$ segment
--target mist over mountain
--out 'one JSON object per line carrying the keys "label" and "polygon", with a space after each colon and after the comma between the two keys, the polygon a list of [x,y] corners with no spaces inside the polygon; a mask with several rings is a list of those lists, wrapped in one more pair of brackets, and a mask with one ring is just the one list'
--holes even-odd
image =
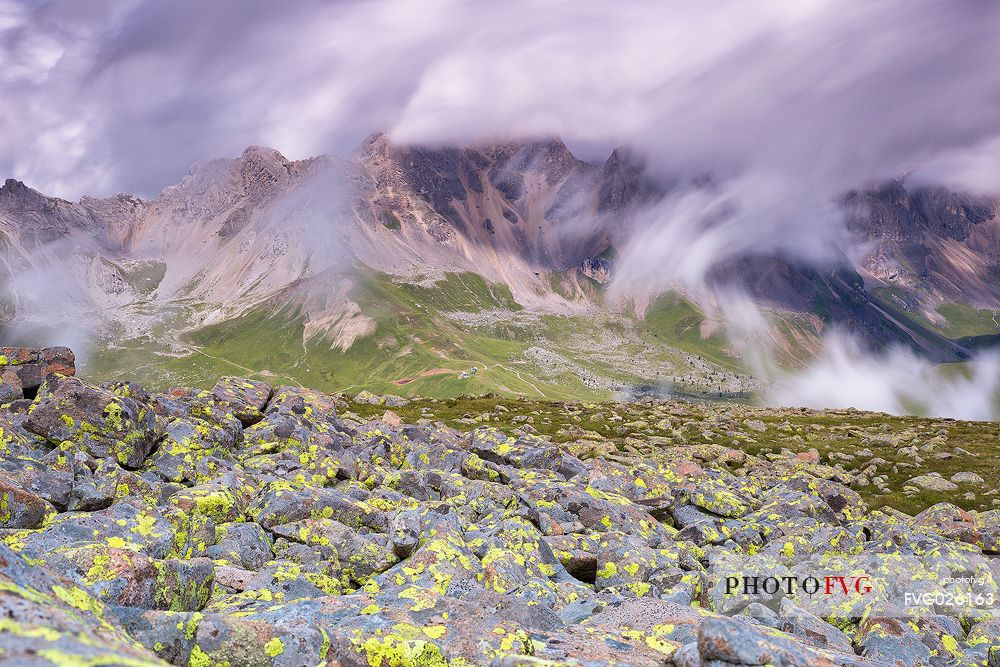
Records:
{"label": "mist over mountain", "polygon": [[[741,234],[739,204],[709,176],[687,185],[655,173],[632,149],[615,149],[603,163],[582,162],[558,140],[435,148],[393,145],[386,134],[373,134],[345,159],[323,156],[292,162],[273,149],[251,146],[237,158],[202,162],[150,201],[130,194],[71,202],[43,195],[12,179],[0,189],[0,231],[4,238],[5,335],[78,345],[85,363],[96,349],[94,369],[115,369],[120,351],[153,374],[183,358],[215,357],[221,364],[242,364],[228,342],[252,321],[271,325],[257,337],[335,358],[357,354],[390,362],[412,356],[413,373],[366,368],[365,379],[418,392],[430,377],[447,395],[470,387],[460,377],[476,366],[475,387],[541,394],[676,391],[706,396],[764,396],[765,400],[844,404],[831,378],[806,391],[800,384],[853,355],[863,375],[891,378],[875,399],[853,391],[851,401],[892,411],[929,410],[938,390],[951,397],[943,414],[992,415],[996,373],[939,379],[933,363],[993,364],[979,358],[997,340],[998,272],[996,201],[897,180],[866,190],[846,192],[837,203],[845,222],[840,244],[826,248],[822,259],[806,259]],[[311,363],[265,356],[251,372],[298,377]],[[459,339],[464,332],[486,337],[491,349],[471,349]],[[445,341],[421,338],[424,328],[455,327]],[[987,396],[984,401],[962,401],[966,389]],[[344,378],[327,375],[323,380],[338,389]],[[402,306],[391,290],[410,291]]]}

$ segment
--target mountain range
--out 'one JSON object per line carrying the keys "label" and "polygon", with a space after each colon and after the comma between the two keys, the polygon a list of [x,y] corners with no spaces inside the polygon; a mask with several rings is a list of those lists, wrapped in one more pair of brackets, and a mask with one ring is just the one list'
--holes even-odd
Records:
{"label": "mountain range", "polygon": [[[251,146],[240,157],[203,162],[151,200],[128,194],[70,202],[43,194],[14,179],[0,187],[0,336],[10,344],[72,343],[90,377],[130,375],[150,386],[200,385],[226,372],[323,388],[443,396],[492,391],[558,398],[594,398],[659,391],[727,398],[748,397],[766,382],[748,349],[763,346],[779,368],[799,368],[820,351],[826,330],[846,329],[873,350],[901,344],[937,363],[959,363],[1000,340],[1000,222],[997,201],[935,187],[911,187],[902,179],[844,193],[841,202],[852,247],[838,249],[835,260],[815,263],[772,251],[746,252],[713,265],[704,293],[677,284],[634,291],[616,289],[616,277],[632,260],[622,251],[649,217],[643,215],[677,185],[647,168],[635,151],[617,149],[600,165],[579,160],[560,140],[454,147],[397,146],[376,133],[347,158],[319,157],[292,162],[273,149]],[[750,342],[714,298],[734,290],[749,297],[767,324]]]}

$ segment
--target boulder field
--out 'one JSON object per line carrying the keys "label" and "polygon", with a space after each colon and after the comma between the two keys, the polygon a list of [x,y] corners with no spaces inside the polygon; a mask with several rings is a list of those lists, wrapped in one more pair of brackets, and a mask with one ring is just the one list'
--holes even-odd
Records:
{"label": "boulder field", "polygon": [[[759,459],[727,446],[671,447],[583,454],[525,429],[475,426],[463,431],[428,418],[405,424],[394,412],[363,420],[338,396],[230,376],[207,391],[180,387],[154,394],[131,382],[92,383],[74,376],[71,351],[5,349],[0,375],[8,392],[0,409],[0,662],[21,665],[351,666],[697,665],[1000,665],[1000,510],[969,512],[945,501],[912,516],[888,508],[870,509],[856,491],[822,475],[816,461]],[[803,593],[813,579],[821,592]]]}

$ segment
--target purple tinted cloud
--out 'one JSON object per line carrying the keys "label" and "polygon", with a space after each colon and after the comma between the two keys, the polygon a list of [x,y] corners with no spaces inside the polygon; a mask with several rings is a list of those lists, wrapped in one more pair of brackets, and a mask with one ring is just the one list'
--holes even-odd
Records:
{"label": "purple tinted cloud", "polygon": [[730,1],[703,5],[645,0],[622,4],[592,0],[491,3],[453,0],[349,2],[95,2],[0,2],[0,128],[5,139],[0,155],[0,171],[64,196],[127,190],[150,194],[178,178],[192,161],[237,153],[251,142],[271,145],[295,157],[349,150],[373,129],[391,129],[398,141],[451,142],[558,134],[588,157],[599,157],[614,144],[633,143],[671,170],[725,173],[753,169],[813,191],[834,191],[967,151],[978,152],[998,135],[995,110],[1000,99],[998,9],[994,2],[937,3],[924,1],[826,2]]}

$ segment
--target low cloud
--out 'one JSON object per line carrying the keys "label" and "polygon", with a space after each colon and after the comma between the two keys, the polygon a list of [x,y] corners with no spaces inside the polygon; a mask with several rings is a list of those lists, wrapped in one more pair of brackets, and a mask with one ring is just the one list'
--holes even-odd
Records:
{"label": "low cloud", "polygon": [[1000,77],[981,63],[998,61],[1000,8],[984,0],[948,5],[926,1],[883,0],[861,3],[724,0],[706,7],[644,0],[622,6],[591,0],[491,3],[462,0],[270,3],[262,0],[93,2],[0,0],[0,92],[5,100],[0,118],[10,143],[0,155],[0,169],[53,193],[70,197],[124,190],[150,194],[176,179],[192,161],[237,153],[248,144],[268,144],[295,158],[348,150],[374,129],[389,129],[399,142],[451,143],[514,137],[561,136],[586,157],[603,158],[613,145],[634,144],[664,170],[728,175],[758,168],[825,194],[906,169],[943,151],[970,149],[998,135],[993,109],[1000,95]]}
{"label": "low cloud", "polygon": [[93,338],[93,323],[89,318],[93,305],[86,288],[86,260],[71,244],[63,242],[47,244],[43,257],[38,257],[38,263],[20,262],[8,275],[0,274],[0,301],[8,315],[17,315],[9,321],[0,318],[0,340],[9,345],[63,345],[72,348],[81,362],[86,362]]}
{"label": "low cloud", "polygon": [[892,345],[880,350],[873,350],[844,329],[834,326],[821,330],[817,353],[800,367],[778,358],[781,343],[774,338],[773,313],[768,313],[744,293],[733,287],[714,291],[710,301],[701,306],[725,323],[727,338],[744,365],[761,383],[759,403],[772,407],[851,408],[900,415],[917,415],[977,420],[994,420],[1000,418],[1000,351],[985,351],[962,363],[938,365],[900,345]]}
{"label": "low cloud", "polygon": [[844,225],[844,212],[836,201],[817,201],[810,210],[808,222],[799,222],[801,197],[788,198],[785,182],[773,174],[748,172],[722,182],[700,179],[678,184],[661,199],[634,212],[623,232],[612,292],[621,295],[679,287],[707,306],[718,299],[718,286],[710,285],[711,271],[721,265],[749,255],[777,255],[814,265],[831,264],[843,261],[845,248],[854,244]]}
{"label": "low cloud", "polygon": [[901,415],[910,414],[978,420],[990,420],[1000,418],[1000,354],[984,353],[972,362],[961,366],[939,367],[903,348],[894,348],[882,353],[868,352],[843,332],[832,332],[825,336],[823,350],[802,372],[776,374],[771,379],[771,386],[765,397],[766,404],[776,406],[801,406],[817,408],[841,408],[852,407]]}

